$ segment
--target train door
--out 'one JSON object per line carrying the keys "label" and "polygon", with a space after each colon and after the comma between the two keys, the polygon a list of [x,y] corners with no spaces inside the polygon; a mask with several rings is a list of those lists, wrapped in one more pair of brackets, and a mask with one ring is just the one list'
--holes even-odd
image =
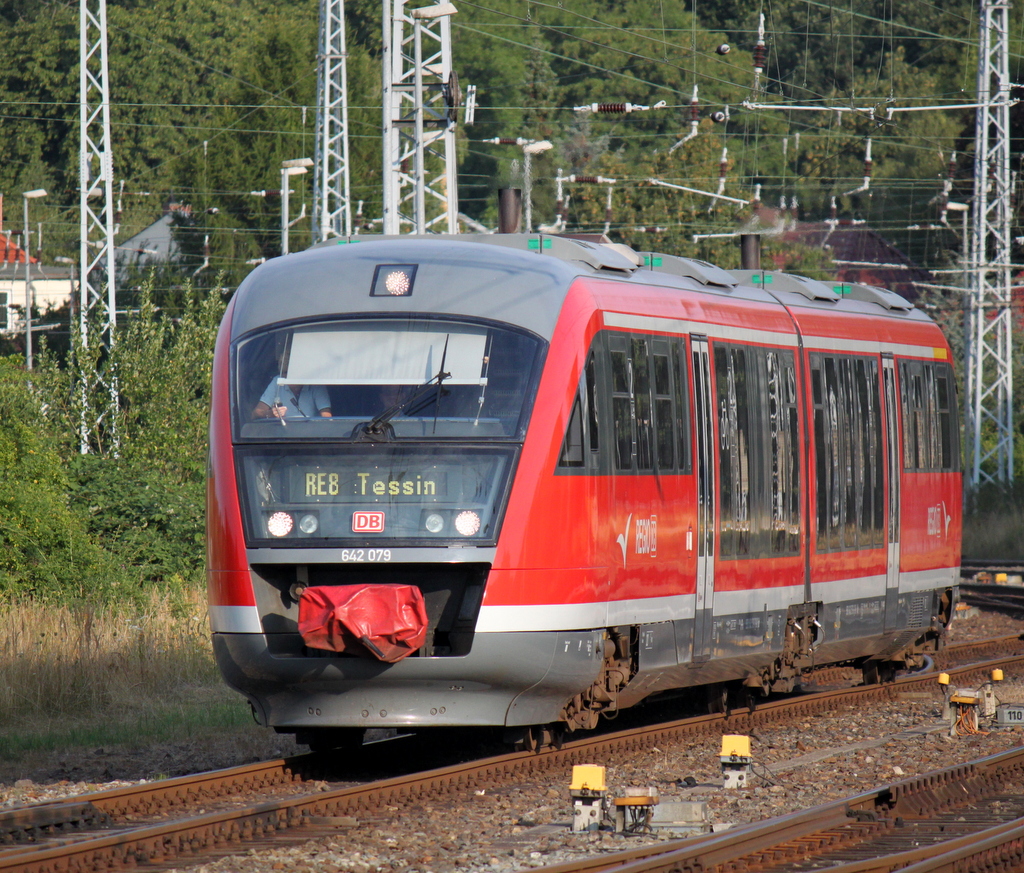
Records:
{"label": "train door", "polygon": [[882,355],[882,369],[885,416],[886,444],[885,460],[888,485],[887,561],[885,603],[884,630],[889,631],[896,629],[898,622],[899,571],[900,567],[900,493],[901,471],[898,431],[899,426],[894,361],[892,355]]}
{"label": "train door", "polygon": [[711,382],[708,341],[706,336],[691,336],[695,403],[694,408],[696,451],[697,520],[697,546],[695,620],[692,658],[694,662],[706,660],[711,656],[713,613],[714,575],[715,480],[714,406]]}

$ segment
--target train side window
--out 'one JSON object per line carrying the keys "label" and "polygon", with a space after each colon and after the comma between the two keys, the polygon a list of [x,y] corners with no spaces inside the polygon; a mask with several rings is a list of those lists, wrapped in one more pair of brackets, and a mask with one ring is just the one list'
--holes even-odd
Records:
{"label": "train side window", "polygon": [[596,409],[596,372],[594,352],[592,350],[588,356],[574,400],[557,465],[559,469],[586,468],[596,472],[599,459],[598,455],[600,442]]}
{"label": "train side window", "polygon": [[946,362],[901,361],[900,366],[900,384],[904,445],[904,469],[911,472],[932,471],[958,471],[960,467],[957,415],[951,366]]}
{"label": "train side window", "polygon": [[610,351],[612,386],[612,412],[615,447],[615,467],[622,471],[633,470],[634,441],[633,432],[633,376],[632,363],[626,351],[624,337],[610,337]]}
{"label": "train side window", "polygon": [[764,353],[765,375],[765,395],[767,399],[768,469],[769,475],[767,499],[770,522],[768,551],[774,555],[799,553],[799,455],[794,357],[791,351],[768,350]]}
{"label": "train side window", "polygon": [[675,445],[673,405],[673,388],[671,376],[670,346],[668,342],[663,340],[652,340],[653,403],[654,409],[656,455],[658,469],[666,472],[675,468]]}
{"label": "train side window", "polygon": [[597,382],[595,356],[593,350],[588,357],[585,370],[588,429],[588,445],[596,466],[597,461],[599,457],[600,447]]}
{"label": "train side window", "polygon": [[577,393],[573,405],[558,464],[561,468],[578,468],[584,466],[584,451],[583,418],[581,396]]}
{"label": "train side window", "polygon": [[692,472],[691,428],[689,410],[689,383],[685,339],[671,345],[673,395],[677,441],[677,459],[679,472],[688,473]]}
{"label": "train side window", "polygon": [[[584,418],[583,438],[596,460],[583,463],[594,470],[668,474],[692,472],[692,458],[689,410],[689,391],[685,340],[670,337],[636,334],[602,333],[607,345],[599,359],[588,361],[586,372],[587,381],[581,411]],[[605,439],[609,441],[602,454],[599,448],[599,424],[605,428]]]}
{"label": "train side window", "polygon": [[883,535],[884,501],[882,471],[882,424],[879,401],[878,366],[874,359],[856,356],[826,356],[811,354],[810,359],[814,414],[815,490],[817,525],[816,547],[819,552],[876,547],[881,546]]}
{"label": "train side window", "polygon": [[958,472],[960,468],[960,456],[957,403],[955,393],[956,389],[951,366],[947,363],[936,364],[936,375],[937,411],[939,422],[939,431],[941,443],[941,470],[946,471]]}
{"label": "train side window", "polygon": [[747,353],[742,347],[716,345],[715,362],[720,443],[720,552],[723,558],[748,556],[750,548],[750,514],[751,490],[750,443]]}
{"label": "train side window", "polygon": [[652,445],[652,412],[650,366],[648,350],[648,341],[644,338],[633,338],[631,342],[632,350],[633,394],[633,407],[635,427],[636,463],[637,470],[648,471],[653,468]]}

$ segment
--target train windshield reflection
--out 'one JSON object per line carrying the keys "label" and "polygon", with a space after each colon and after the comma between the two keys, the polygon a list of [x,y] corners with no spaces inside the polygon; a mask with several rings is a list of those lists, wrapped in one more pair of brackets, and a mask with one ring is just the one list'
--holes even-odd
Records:
{"label": "train windshield reflection", "polygon": [[531,335],[495,326],[428,319],[380,319],[335,321],[277,330],[251,337],[239,344],[236,360],[236,427],[242,439],[346,438],[398,439],[409,438],[522,438],[543,344]]}

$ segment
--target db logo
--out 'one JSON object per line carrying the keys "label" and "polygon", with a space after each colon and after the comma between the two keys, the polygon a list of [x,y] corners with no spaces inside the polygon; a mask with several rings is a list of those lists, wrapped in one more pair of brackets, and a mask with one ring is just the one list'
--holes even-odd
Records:
{"label": "db logo", "polygon": [[352,531],[356,533],[378,533],[384,531],[385,521],[385,513],[382,511],[357,511],[353,513],[352,522]]}

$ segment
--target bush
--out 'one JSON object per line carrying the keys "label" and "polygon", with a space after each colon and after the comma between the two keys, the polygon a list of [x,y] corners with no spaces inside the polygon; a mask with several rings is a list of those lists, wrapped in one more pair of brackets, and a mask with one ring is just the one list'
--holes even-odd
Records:
{"label": "bush", "polygon": [[90,538],[84,519],[74,511],[69,500],[70,482],[58,447],[60,443],[46,417],[38,395],[17,358],[0,359],[0,494],[0,593],[9,596],[32,597],[48,601],[111,596],[131,578],[108,553]]}

